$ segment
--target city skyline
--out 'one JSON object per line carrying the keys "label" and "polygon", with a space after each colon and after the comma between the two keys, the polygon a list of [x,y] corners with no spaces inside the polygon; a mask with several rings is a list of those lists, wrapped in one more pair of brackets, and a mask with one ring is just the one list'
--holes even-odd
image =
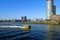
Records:
{"label": "city skyline", "polygon": [[[0,0],[0,6],[1,4],[0,9],[0,19],[20,19],[22,15],[23,16],[27,16],[28,20],[29,18],[32,19],[36,18],[34,19],[39,18],[46,18],[46,0],[42,1],[44,0]],[[60,4],[59,6],[60,0],[56,1],[58,0],[54,0],[54,5],[56,5],[56,14],[60,14],[60,10],[59,12],[60,8]]]}

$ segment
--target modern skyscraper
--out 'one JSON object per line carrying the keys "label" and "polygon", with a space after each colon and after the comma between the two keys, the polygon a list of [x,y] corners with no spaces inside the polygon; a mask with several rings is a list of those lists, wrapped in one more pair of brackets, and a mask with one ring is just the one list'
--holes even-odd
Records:
{"label": "modern skyscraper", "polygon": [[50,16],[56,14],[56,7],[53,2],[53,0],[47,0],[46,4],[47,2],[46,11],[46,19],[50,19]]}
{"label": "modern skyscraper", "polygon": [[57,6],[53,5],[53,15],[56,15],[56,7]]}
{"label": "modern skyscraper", "polygon": [[27,17],[26,16],[22,16],[21,19],[23,21],[27,21]]}

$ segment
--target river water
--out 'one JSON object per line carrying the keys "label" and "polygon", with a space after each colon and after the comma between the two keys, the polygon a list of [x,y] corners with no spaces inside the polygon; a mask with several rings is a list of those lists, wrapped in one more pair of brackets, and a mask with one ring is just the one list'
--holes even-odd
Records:
{"label": "river water", "polygon": [[[23,30],[19,28],[0,28],[0,40],[60,40],[60,25],[52,25],[40,24],[29,24],[31,25],[31,29],[29,30]],[[0,22],[0,25],[5,24],[11,24],[19,26],[23,25],[22,24],[21,22]]]}

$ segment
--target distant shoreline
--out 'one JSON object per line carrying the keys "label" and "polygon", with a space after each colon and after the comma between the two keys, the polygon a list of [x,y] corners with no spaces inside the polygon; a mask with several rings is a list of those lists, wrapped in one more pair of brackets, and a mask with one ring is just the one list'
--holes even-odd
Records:
{"label": "distant shoreline", "polygon": [[55,25],[60,25],[60,23],[58,22],[23,22],[23,24],[44,24]]}
{"label": "distant shoreline", "polygon": [[[44,24],[55,25],[60,25],[60,22],[50,22],[52,21],[46,22],[48,21],[44,22],[29,22],[25,21],[27,22],[22,22],[24,24]],[[1,22],[20,22],[22,21],[0,21]]]}

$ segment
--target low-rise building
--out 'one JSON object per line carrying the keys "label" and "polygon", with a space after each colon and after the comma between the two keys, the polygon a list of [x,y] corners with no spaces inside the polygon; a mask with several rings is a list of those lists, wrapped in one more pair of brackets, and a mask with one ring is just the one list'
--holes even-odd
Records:
{"label": "low-rise building", "polygon": [[60,22],[60,15],[52,15],[50,18],[51,21],[56,22]]}

